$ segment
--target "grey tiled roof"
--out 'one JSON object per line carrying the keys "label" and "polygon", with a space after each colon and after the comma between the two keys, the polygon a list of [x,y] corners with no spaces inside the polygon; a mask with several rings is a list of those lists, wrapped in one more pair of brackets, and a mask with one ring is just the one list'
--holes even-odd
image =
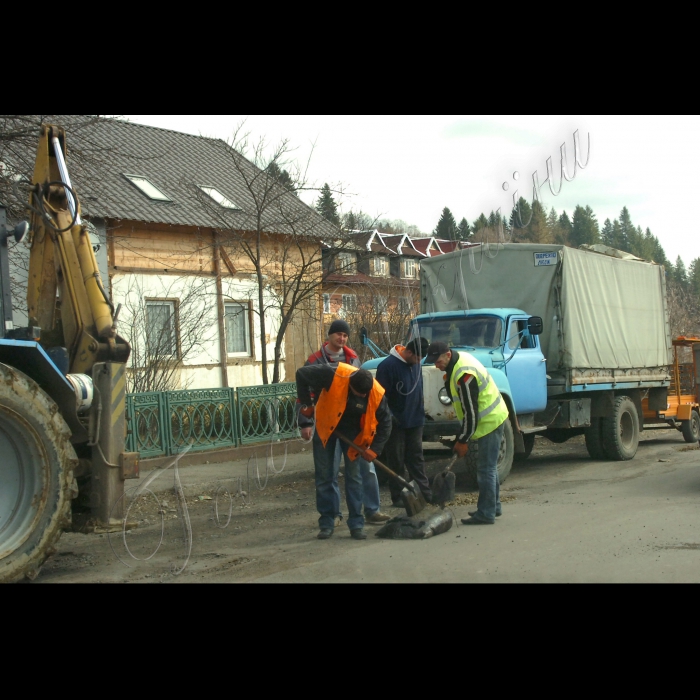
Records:
{"label": "grey tiled roof", "polygon": [[[255,208],[253,196],[234,165],[234,158],[247,178],[265,179],[266,175],[221,140],[110,119],[103,119],[88,128],[81,136],[81,142],[91,142],[100,148],[110,149],[99,163],[82,172],[71,173],[85,216],[165,224],[255,231]],[[330,236],[336,232],[335,227],[292,194],[285,191],[263,217],[263,228],[271,232],[288,233],[292,232]],[[153,201],[125,178],[124,174],[145,177],[173,201],[169,202]],[[235,211],[221,207],[201,192],[195,185],[214,187],[243,210]],[[67,133],[68,164],[71,169],[71,134]]]}

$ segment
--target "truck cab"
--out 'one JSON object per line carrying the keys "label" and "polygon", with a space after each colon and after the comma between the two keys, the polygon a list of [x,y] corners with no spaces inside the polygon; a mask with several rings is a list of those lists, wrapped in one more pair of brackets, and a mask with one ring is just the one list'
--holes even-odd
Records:
{"label": "truck cab", "polygon": [[[468,352],[488,368],[508,406],[515,435],[515,453],[524,451],[519,416],[525,425],[534,425],[534,412],[543,411],[547,404],[547,380],[544,357],[541,351],[536,329],[538,320],[541,329],[541,321],[516,308],[483,308],[464,311],[449,311],[418,315],[411,322],[407,339],[422,337],[429,342],[442,341],[455,350]],[[424,435],[425,441],[438,441],[458,433],[459,425],[451,400],[444,386],[444,374],[433,365],[424,365],[422,369],[426,420]],[[364,369],[375,370],[383,358],[378,357],[362,364]]]}

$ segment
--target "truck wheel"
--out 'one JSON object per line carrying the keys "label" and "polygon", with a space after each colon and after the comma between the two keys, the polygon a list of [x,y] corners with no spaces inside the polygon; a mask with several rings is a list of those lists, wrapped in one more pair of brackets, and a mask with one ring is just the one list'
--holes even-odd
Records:
{"label": "truck wheel", "polygon": [[522,435],[524,444],[525,452],[523,453],[514,453],[514,462],[524,462],[530,455],[534,446],[535,438],[535,433],[526,433]]}
{"label": "truck wheel", "polygon": [[692,410],[690,419],[682,422],[682,432],[685,442],[690,443],[694,443],[700,441],[700,416],[696,410]]}
{"label": "truck wheel", "polygon": [[0,583],[35,578],[43,562],[51,554],[63,528],[70,524],[70,508],[72,495],[73,471],[77,463],[75,452],[70,442],[70,431],[53,401],[35,382],[16,369],[0,364],[0,488]]}
{"label": "truck wheel", "polygon": [[[502,484],[510,473],[513,464],[514,446],[513,429],[509,419],[504,422],[504,433],[499,452],[498,467],[499,483]],[[465,458],[466,468],[463,473],[464,478],[460,479],[468,489],[478,489],[477,471],[478,441],[469,441],[469,450]],[[455,475],[459,478],[459,473]]]}
{"label": "truck wheel", "polygon": [[633,401],[628,396],[620,396],[614,401],[612,415],[601,418],[602,443],[607,459],[620,461],[632,459],[636,453],[639,441],[639,424],[637,410]]}
{"label": "truck wheel", "polygon": [[591,418],[591,425],[585,431],[585,443],[590,457],[595,460],[602,460],[606,459],[606,455],[602,439],[601,418]]}

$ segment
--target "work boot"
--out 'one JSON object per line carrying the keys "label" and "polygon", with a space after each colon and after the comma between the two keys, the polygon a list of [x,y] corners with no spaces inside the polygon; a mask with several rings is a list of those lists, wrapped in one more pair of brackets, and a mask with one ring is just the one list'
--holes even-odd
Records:
{"label": "work boot", "polygon": [[390,516],[377,511],[371,515],[365,515],[365,523],[368,524],[380,525],[390,520]]}
{"label": "work boot", "polygon": [[[469,511],[468,514],[470,516],[474,516],[476,515],[478,511],[474,510],[476,511]],[[496,513],[496,517],[501,517],[502,513]]]}
{"label": "work boot", "polygon": [[351,537],[354,539],[359,540],[363,540],[367,538],[367,534],[365,532],[363,528],[358,528],[350,531]]}
{"label": "work boot", "polygon": [[462,518],[461,523],[465,525],[493,524],[493,521],[489,521],[478,519],[473,516],[469,518]]}
{"label": "work boot", "polygon": [[327,539],[329,539],[333,534],[333,529],[329,528],[322,528],[317,535],[317,538],[322,540]]}

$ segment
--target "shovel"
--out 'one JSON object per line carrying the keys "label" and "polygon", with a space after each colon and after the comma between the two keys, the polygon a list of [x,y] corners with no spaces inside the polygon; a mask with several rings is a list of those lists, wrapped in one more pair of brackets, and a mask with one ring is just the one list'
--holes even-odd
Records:
{"label": "shovel", "polygon": [[433,502],[439,505],[443,510],[446,503],[454,500],[455,496],[455,475],[451,470],[459,455],[455,453],[450,460],[443,471],[435,476],[432,487],[433,498]]}
{"label": "shovel", "polygon": [[[426,506],[425,498],[415,481],[408,482],[388,467],[376,459],[372,462],[378,466],[403,486],[401,497],[406,512],[409,517],[417,514],[423,510]],[[348,445],[353,447],[361,454],[364,450],[336,430],[334,434]]]}

